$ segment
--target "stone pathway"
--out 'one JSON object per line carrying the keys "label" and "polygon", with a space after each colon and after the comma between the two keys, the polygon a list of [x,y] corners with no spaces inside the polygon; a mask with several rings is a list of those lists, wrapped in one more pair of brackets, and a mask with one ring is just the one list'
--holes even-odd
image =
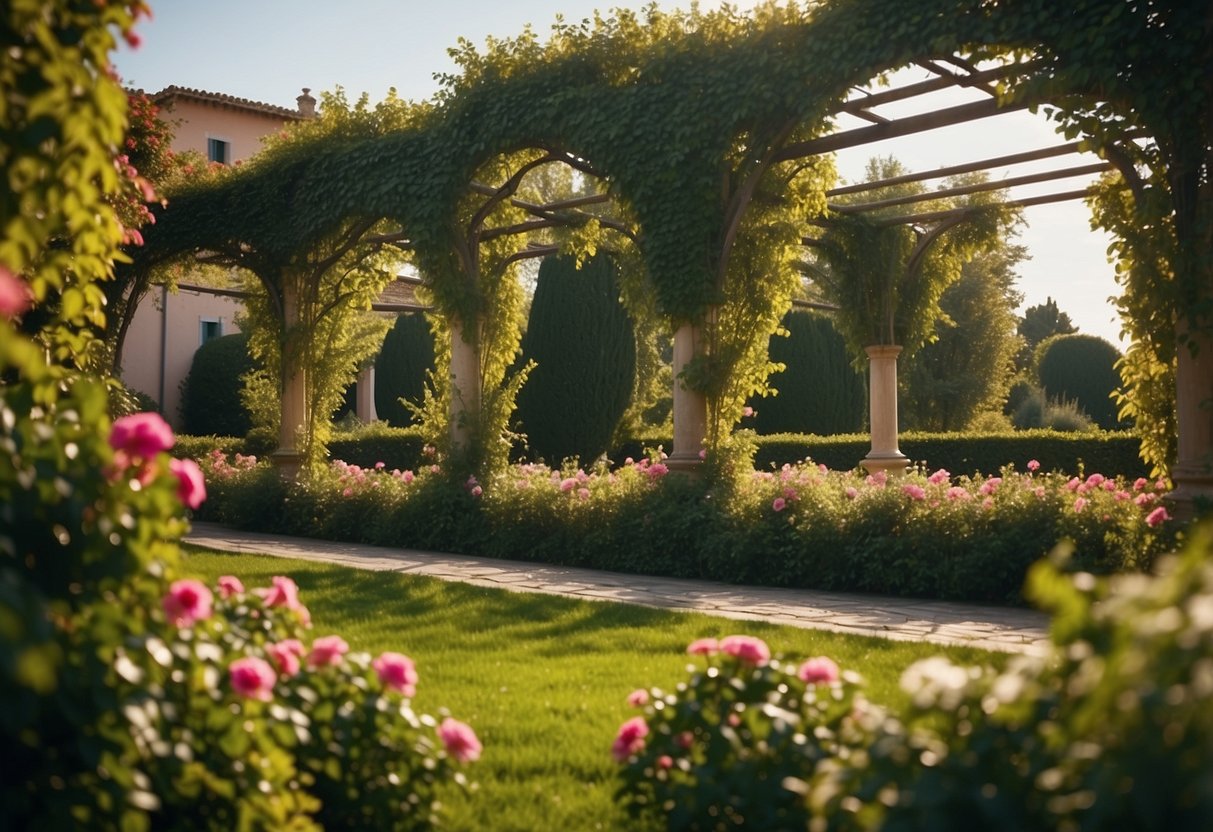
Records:
{"label": "stone pathway", "polygon": [[184,540],[203,548],[327,562],[360,569],[408,573],[515,591],[565,595],[590,600],[606,600],[674,610],[690,610],[741,620],[755,620],[857,635],[968,646],[1007,652],[1042,653],[1047,645],[1048,616],[1033,610],[806,590],[737,586],[706,581],[634,575],[533,563],[422,552],[239,531],[211,523],[198,522]]}

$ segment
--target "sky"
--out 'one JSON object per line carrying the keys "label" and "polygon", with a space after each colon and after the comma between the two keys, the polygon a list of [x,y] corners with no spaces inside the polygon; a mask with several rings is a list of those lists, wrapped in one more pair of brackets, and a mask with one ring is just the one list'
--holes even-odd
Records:
{"label": "sky", "polygon": [[[154,92],[174,84],[291,108],[304,86],[316,93],[342,86],[352,100],[364,92],[378,102],[393,86],[404,99],[426,100],[439,89],[434,76],[456,70],[447,52],[462,37],[481,47],[487,37],[512,37],[529,24],[542,36],[560,14],[569,22],[589,17],[597,9],[645,7],[647,0],[362,0],[255,0],[150,0],[154,17],[139,24],[140,45],[134,50],[122,44],[113,60],[126,85]],[[1100,336],[1123,348],[1117,314],[1109,298],[1119,293],[1106,253],[1110,238],[1089,228],[1089,212],[1081,200],[1025,209],[1027,225],[1018,241],[1027,247],[1032,259],[1019,265],[1021,309],[1054,298],[1082,332]],[[857,182],[869,157],[893,155],[913,171],[923,171],[1063,143],[1043,116],[1020,112],[840,152],[837,165],[844,179]],[[973,93],[947,93],[879,110],[883,116],[903,115],[974,99]],[[995,179],[1098,161],[1092,157],[1071,155],[1045,163],[992,172]],[[1012,197],[1080,188],[1082,179],[1012,190]],[[894,84],[925,79],[927,71],[915,69],[897,75]],[[690,0],[663,0],[661,8],[686,8]],[[744,9],[756,5],[756,0],[732,3]],[[862,125],[857,122],[839,122],[840,130]],[[707,0],[700,7],[715,7]]]}

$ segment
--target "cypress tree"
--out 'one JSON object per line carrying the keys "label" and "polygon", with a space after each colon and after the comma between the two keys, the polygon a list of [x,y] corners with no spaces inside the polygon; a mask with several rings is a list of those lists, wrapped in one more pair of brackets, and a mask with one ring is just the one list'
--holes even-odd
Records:
{"label": "cypress tree", "polygon": [[416,403],[422,401],[427,372],[433,370],[435,364],[433,336],[422,313],[402,313],[385,337],[383,345],[375,363],[375,407],[378,418],[395,427],[409,427],[414,421],[412,413],[401,403],[401,399]]}
{"label": "cypress tree", "polygon": [[212,339],[198,348],[194,355],[190,372],[183,382],[180,409],[185,434],[196,435],[245,436],[251,428],[251,418],[242,401],[241,394],[242,385],[241,376],[254,366],[248,351],[248,333],[237,333]]}
{"label": "cypress tree", "polygon": [[789,334],[787,338],[775,336],[770,339],[769,352],[771,360],[783,363],[787,369],[772,375],[770,380],[778,395],[750,402],[756,410],[755,429],[759,434],[790,433],[812,433],[822,435],[857,432],[863,428],[866,404],[865,378],[852,365],[844,340],[825,315],[810,312],[794,311],[787,314],[782,323]]}
{"label": "cypress tree", "polygon": [[543,459],[553,466],[573,455],[588,463],[607,450],[614,431],[629,402],[635,382],[636,354],[634,327],[619,299],[617,264],[610,256],[599,254],[577,268],[573,258],[549,256],[540,267],[527,330],[521,342],[522,361],[534,360],[535,366],[517,398],[517,417],[527,437],[531,459]]}

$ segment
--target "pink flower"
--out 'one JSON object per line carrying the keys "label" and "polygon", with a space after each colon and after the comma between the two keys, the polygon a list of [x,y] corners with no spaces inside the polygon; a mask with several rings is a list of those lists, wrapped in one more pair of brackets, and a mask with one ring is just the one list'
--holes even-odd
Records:
{"label": "pink flower", "polygon": [[840,677],[838,665],[828,657],[815,657],[805,661],[798,670],[797,677],[808,684],[830,684],[838,681]]}
{"label": "pink flower", "polygon": [[288,577],[280,576],[273,576],[271,587],[255,590],[263,599],[263,603],[268,607],[276,607],[280,606],[290,609],[297,609],[301,607],[298,596],[298,588],[295,582]]}
{"label": "pink flower", "polygon": [[477,498],[481,496],[483,492],[482,488],[479,484],[472,487],[470,494],[474,497]]}
{"label": "pink flower", "polygon": [[742,418],[752,417],[754,414],[754,409],[750,406],[745,406],[742,411]]}
{"label": "pink flower", "polygon": [[1066,484],[1066,489],[1072,491],[1077,491],[1081,483],[1078,477],[1072,477]]}
{"label": "pink flower", "polygon": [[1140,507],[1144,507],[1151,504],[1157,500],[1157,495],[1150,493],[1141,493],[1134,500],[1135,504]]}
{"label": "pink flower", "polygon": [[849,486],[845,490],[845,496],[849,499],[855,499],[858,494],[858,490],[854,487]]}
{"label": "pink flower", "polygon": [[651,480],[659,479],[668,473],[668,466],[659,462],[651,465],[648,469],[648,474]]}
{"label": "pink flower", "polygon": [[783,510],[786,506],[786,500],[782,497],[776,497],[772,503],[772,508],[775,512],[779,512]]}
{"label": "pink flower", "polygon": [[691,655],[712,655],[720,651],[720,643],[714,638],[701,638],[691,643],[687,649],[687,653]]}
{"label": "pink flower", "polygon": [[1133,491],[1143,491],[1150,483],[1145,477],[1139,477],[1133,482]]}
{"label": "pink flower", "polygon": [[903,486],[903,492],[913,500],[921,500],[925,499],[926,493],[924,489],[920,486],[915,484],[908,484]]}
{"label": "pink flower", "polygon": [[452,718],[448,717],[438,726],[437,733],[448,754],[460,763],[475,761],[480,757],[482,746],[472,728],[467,725]]}
{"label": "pink flower", "polygon": [[659,768],[664,769],[670,769],[673,765],[673,760],[671,756],[667,755],[661,755],[656,761]]}
{"label": "pink flower", "polygon": [[950,481],[950,473],[944,469],[939,469],[928,477],[928,483],[935,485]]}
{"label": "pink flower", "polygon": [[984,495],[989,495],[995,492],[1002,481],[1002,478],[998,477],[992,477],[985,482],[979,489],[980,493]]}
{"label": "pink flower", "polygon": [[11,318],[21,315],[31,306],[32,297],[28,286],[4,266],[0,266],[0,316]]}
{"label": "pink flower", "polygon": [[411,483],[415,478],[413,471],[409,470],[405,470],[401,476],[402,481],[406,483]]}
{"label": "pink flower", "polygon": [[560,490],[565,493],[572,492],[578,485],[576,478],[569,477],[562,480],[560,484]]}
{"label": "pink flower", "polygon": [[578,498],[582,500],[586,500],[590,498],[591,494],[588,488],[582,487],[577,490],[577,494]]}
{"label": "pink flower", "polygon": [[643,689],[637,689],[627,696],[627,704],[632,707],[640,707],[646,704],[649,699],[649,694],[647,690]]}
{"label": "pink flower", "polygon": [[190,459],[174,459],[170,460],[170,470],[178,480],[178,497],[185,506],[191,509],[198,509],[206,498],[206,492],[204,476],[197,463]]}
{"label": "pink flower", "polygon": [[245,657],[232,662],[229,668],[229,677],[233,689],[240,697],[268,701],[272,698],[272,691],[277,677],[273,669],[265,660],[255,657]]}
{"label": "pink flower", "polygon": [[953,501],[966,501],[972,498],[971,496],[965,488],[958,486],[953,486],[948,489],[945,495],[948,500]]}
{"label": "pink flower", "polygon": [[1154,528],[1171,519],[1171,518],[1165,507],[1159,506],[1152,511],[1146,518],[1147,525]]}
{"label": "pink flower", "polygon": [[340,636],[331,635],[318,638],[313,641],[312,648],[307,660],[308,666],[312,668],[317,668],[336,665],[340,664],[341,656],[348,652],[348,645]]}
{"label": "pink flower", "polygon": [[387,688],[411,697],[415,694],[415,687],[419,680],[413,661],[408,657],[396,652],[384,652],[372,662],[372,666],[378,675],[380,682]]}
{"label": "pink flower", "polygon": [[1093,488],[1098,487],[1107,480],[1101,473],[1092,473],[1087,480],[1085,484]]}
{"label": "pink flower", "polygon": [[734,657],[743,662],[757,666],[765,665],[770,660],[770,652],[768,647],[761,639],[743,635],[732,635],[720,640],[720,651]]}
{"label": "pink flower", "polygon": [[875,487],[882,487],[886,485],[888,477],[887,473],[884,471],[877,471],[876,473],[868,475],[865,479],[866,484]]}
{"label": "pink flower", "polygon": [[1088,504],[1088,500],[1083,497],[1077,497],[1073,505],[1073,509],[1075,513],[1081,513],[1085,509]]}
{"label": "pink flower", "polygon": [[172,583],[167,594],[161,603],[169,621],[179,627],[189,626],[195,622],[209,618],[212,614],[213,595],[206,585],[195,579],[182,579]]}
{"label": "pink flower", "polygon": [[244,592],[245,588],[240,580],[234,576],[226,575],[219,578],[217,582],[220,597],[226,599],[235,594],[239,594]]}
{"label": "pink flower", "polygon": [[618,762],[624,762],[632,755],[640,752],[645,746],[644,738],[649,732],[647,724],[643,717],[638,716],[625,721],[620,727],[611,749],[612,756]]}
{"label": "pink flower", "polygon": [[1032,459],[1027,462],[1027,468],[1030,472],[1034,472],[1040,469],[1040,465],[1039,461],[1035,459]]}
{"label": "pink flower", "polygon": [[136,413],[116,420],[112,426],[109,439],[110,446],[117,451],[122,451],[132,456],[147,459],[171,448],[174,443],[173,432],[167,423],[157,413]]}
{"label": "pink flower", "polygon": [[282,675],[288,677],[296,675],[301,670],[301,660],[305,652],[302,643],[296,639],[287,639],[280,642],[268,645],[266,651]]}

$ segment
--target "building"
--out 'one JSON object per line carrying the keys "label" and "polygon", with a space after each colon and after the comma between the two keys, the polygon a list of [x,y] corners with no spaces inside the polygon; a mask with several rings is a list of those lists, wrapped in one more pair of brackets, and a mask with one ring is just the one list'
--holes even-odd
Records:
{"label": "building", "polygon": [[[190,371],[195,351],[208,340],[238,331],[233,319],[240,308],[240,300],[207,292],[182,289],[174,294],[158,286],[139,306],[124,342],[121,376],[128,387],[151,396],[160,404],[162,414],[176,429],[182,427],[179,412],[181,384]],[[174,151],[196,150],[211,161],[230,165],[252,156],[260,149],[262,138],[275,133],[292,123],[315,116],[316,100],[305,87],[295,110],[213,92],[170,86],[148,97],[161,109],[163,118],[175,122]]]}

